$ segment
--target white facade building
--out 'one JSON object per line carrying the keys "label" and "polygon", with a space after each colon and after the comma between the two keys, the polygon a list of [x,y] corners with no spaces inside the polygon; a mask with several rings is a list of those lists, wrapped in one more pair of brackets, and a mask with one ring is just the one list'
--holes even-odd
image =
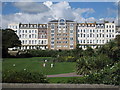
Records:
{"label": "white facade building", "polygon": [[78,42],[83,49],[86,49],[88,45],[89,46],[93,48],[93,49],[97,47],[98,46],[99,48],[102,44],[103,45],[108,42],[114,39],[116,35],[116,28],[114,23],[79,23],[78,26],[78,30],[77,35],[78,33],[77,37],[78,35]]}
{"label": "white facade building", "polygon": [[[42,50],[47,48],[48,42],[47,37],[40,38],[40,36],[39,38],[40,34],[45,34],[43,33],[45,30],[47,33],[47,27],[44,28],[39,28],[40,25],[43,26],[43,23],[42,25],[40,24],[9,24],[8,27],[9,28],[14,30],[18,36],[19,38],[20,41],[21,39],[22,46],[20,47],[12,48],[15,49],[19,49],[23,50],[30,49],[42,49]],[[42,29],[42,31],[43,29],[42,33],[40,33],[38,32]],[[46,23],[45,25],[47,26]]]}
{"label": "white facade building", "polygon": [[[99,48],[102,44],[103,45],[108,42],[114,39],[118,33],[116,32],[116,28],[115,23],[110,23],[106,22],[102,23],[98,23],[94,22],[95,23],[74,23],[75,26],[74,30],[75,34],[73,35],[76,37],[72,38],[76,40],[74,41],[75,45],[80,44],[80,48],[81,47],[84,49],[88,48],[86,47],[89,46],[93,48],[93,49],[97,47],[98,46]],[[50,32],[49,24],[24,24],[18,23],[20,24],[9,24],[8,27],[9,28],[14,30],[18,36],[22,43],[22,45],[21,47],[17,47],[17,49],[25,50],[28,49],[50,49],[51,42],[49,41],[50,37],[48,36],[52,35],[52,31]],[[56,25],[56,22],[54,22],[56,21],[52,22],[52,24]],[[55,28],[55,34],[57,29],[58,29],[57,26]],[[70,36],[66,36],[66,38],[70,37],[71,34],[67,34]],[[56,36],[55,40],[57,40],[58,37]],[[69,28],[69,25],[66,27]],[[63,37],[65,36],[61,37],[61,38],[65,38]],[[63,39],[62,43],[64,41]],[[59,42],[58,45],[60,45]],[[70,44],[69,42],[68,44]],[[13,49],[15,49],[14,47]]]}

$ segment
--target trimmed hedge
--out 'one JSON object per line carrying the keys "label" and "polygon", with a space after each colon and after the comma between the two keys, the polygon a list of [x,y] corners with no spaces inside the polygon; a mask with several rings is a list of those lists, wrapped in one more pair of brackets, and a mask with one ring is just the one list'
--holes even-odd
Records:
{"label": "trimmed hedge", "polygon": [[2,77],[2,82],[5,83],[48,83],[48,80],[47,79],[43,74],[35,72],[23,71],[16,72],[14,71],[4,71]]}

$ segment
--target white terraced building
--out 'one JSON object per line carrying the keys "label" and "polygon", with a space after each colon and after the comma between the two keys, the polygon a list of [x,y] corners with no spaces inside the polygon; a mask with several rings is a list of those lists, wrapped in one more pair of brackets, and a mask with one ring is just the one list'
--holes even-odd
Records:
{"label": "white terraced building", "polygon": [[18,36],[19,38],[20,41],[21,39],[22,45],[21,47],[12,48],[15,49],[19,49],[23,50],[30,49],[47,49],[48,42],[47,37],[47,25],[45,24],[23,24],[19,23],[21,24],[9,24],[8,27],[9,28],[14,30]]}
{"label": "white terraced building", "polygon": [[[110,41],[114,39],[118,33],[116,32],[116,28],[115,23],[110,23],[106,22],[102,23],[95,23],[97,22],[92,23],[88,23],[84,22],[86,23],[74,23],[75,27],[73,31],[75,31],[74,36],[77,36],[73,38],[76,39],[75,44],[75,45],[80,44],[80,47],[82,47],[82,49],[86,49],[88,45],[89,46],[93,48],[93,49],[97,47],[97,46],[99,47]],[[50,31],[49,33],[50,28],[48,28],[48,24],[24,24],[18,23],[20,24],[9,24],[8,27],[9,28],[14,30],[18,36],[22,43],[22,45],[21,47],[11,48],[14,49],[18,49],[22,50],[31,49],[41,49],[43,50],[48,49],[52,49],[50,48],[49,47],[51,43],[49,41],[48,43],[49,37],[48,37],[50,33]],[[51,23],[56,25],[56,23],[53,22]],[[55,31],[55,33],[57,29],[56,27]],[[68,27],[67,29],[69,29],[69,25]],[[63,39],[62,43],[64,41]],[[70,30],[66,30],[68,31]],[[60,49],[62,49],[61,47]]]}
{"label": "white terraced building", "polygon": [[81,48],[86,49],[87,46],[91,46],[92,48],[96,48],[98,46],[99,48],[102,44],[103,45],[108,42],[112,40],[116,37],[116,27],[114,23],[79,23],[78,26],[78,30],[77,35],[78,33],[77,37],[78,35],[77,39],[78,37],[78,42],[81,46],[79,47],[83,47]]}

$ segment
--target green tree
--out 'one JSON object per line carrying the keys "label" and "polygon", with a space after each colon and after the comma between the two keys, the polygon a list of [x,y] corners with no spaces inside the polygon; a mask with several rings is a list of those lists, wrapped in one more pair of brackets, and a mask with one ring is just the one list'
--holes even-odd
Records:
{"label": "green tree", "polygon": [[106,55],[115,61],[118,61],[120,58],[120,54],[119,41],[119,37],[115,38],[117,39],[111,41],[100,48],[99,48],[97,52],[99,56],[100,53],[101,55],[101,53]]}
{"label": "green tree", "polygon": [[88,46],[86,50],[84,52],[84,56],[91,56],[95,55],[95,52],[93,48],[92,50],[92,48]]}
{"label": "green tree", "polygon": [[120,35],[117,35],[115,39],[117,43],[118,48],[120,49]]}
{"label": "green tree", "polygon": [[3,29],[2,32],[2,57],[7,57],[8,55],[8,48],[11,48],[16,47],[21,45],[21,42],[15,32],[16,31],[14,31],[11,29]]}

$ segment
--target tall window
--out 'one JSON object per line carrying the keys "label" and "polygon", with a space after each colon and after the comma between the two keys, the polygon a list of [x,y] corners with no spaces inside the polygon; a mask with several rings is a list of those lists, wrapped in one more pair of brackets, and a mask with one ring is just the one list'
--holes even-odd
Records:
{"label": "tall window", "polygon": [[111,25],[109,25],[109,28],[111,28]]}
{"label": "tall window", "polygon": [[92,37],[92,33],[91,32],[90,37]]}
{"label": "tall window", "polygon": [[53,28],[55,27],[53,23],[51,26],[51,29],[55,29]]}
{"label": "tall window", "polygon": [[51,33],[54,33],[54,30],[51,30]]}
{"label": "tall window", "polygon": [[85,33],[84,36],[85,38]]}
{"label": "tall window", "polygon": [[73,40],[73,38],[70,38],[70,40]]}
{"label": "tall window", "polygon": [[29,44],[31,44],[31,40],[29,40]]}
{"label": "tall window", "polygon": [[85,33],[85,28],[84,31]]}
{"label": "tall window", "polygon": [[105,27],[108,28],[108,25]]}
{"label": "tall window", "polygon": [[73,30],[70,30],[70,33],[73,33]]}
{"label": "tall window", "polygon": [[31,33],[31,30],[29,30],[29,33]]}
{"label": "tall window", "polygon": [[54,36],[54,34],[51,34],[51,36]]}
{"label": "tall window", "polygon": [[104,33],[103,36],[104,38]]}
{"label": "tall window", "polygon": [[98,33],[97,36],[98,38]]}
{"label": "tall window", "polygon": [[31,35],[29,35],[29,38],[31,38]]}
{"label": "tall window", "polygon": [[112,28],[114,28],[114,25],[112,25]]}

